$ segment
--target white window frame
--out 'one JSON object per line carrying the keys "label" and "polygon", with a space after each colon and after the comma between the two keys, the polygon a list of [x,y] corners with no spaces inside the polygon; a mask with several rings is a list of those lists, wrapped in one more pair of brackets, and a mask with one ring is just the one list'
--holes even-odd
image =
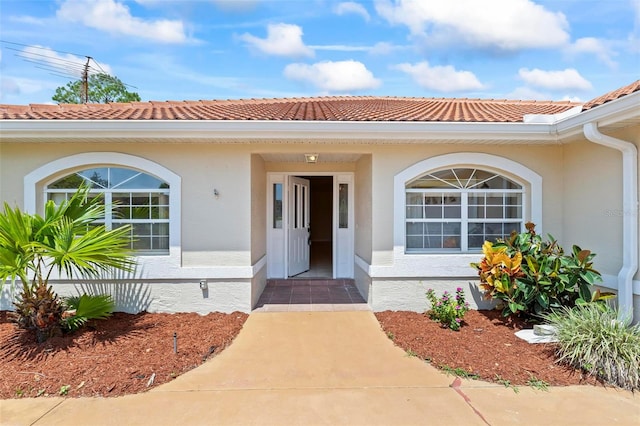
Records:
{"label": "white window frame", "polygon": [[423,160],[394,175],[394,204],[393,263],[389,265],[371,265],[368,269],[370,277],[413,277],[436,278],[467,277],[475,276],[468,263],[480,261],[481,254],[475,253],[405,253],[405,189],[408,182],[428,172],[444,168],[479,168],[497,173],[510,178],[524,187],[523,208],[523,218],[525,222],[530,221],[536,223],[536,230],[541,234],[543,229],[542,216],[542,177],[532,170],[517,162],[492,154],[469,152],[462,152],[437,156]]}
{"label": "white window frame", "polygon": [[[165,268],[169,265],[180,266],[181,262],[181,214],[180,210],[181,190],[181,177],[170,170],[152,161],[139,157],[127,154],[112,152],[93,152],[73,155],[52,161],[36,169],[24,177],[24,210],[30,213],[35,213],[43,209],[43,202],[46,198],[45,187],[66,175],[82,169],[94,167],[120,167],[134,169],[156,177],[166,182],[169,186],[169,253],[148,255],[140,254],[136,256],[139,260],[139,265],[145,268],[152,268],[157,265]],[[40,192],[40,199],[42,206],[38,207],[38,192]]]}
{"label": "white window frame", "polygon": [[[454,253],[472,253],[481,251],[481,247],[473,248],[468,248],[469,226],[475,223],[494,223],[498,224],[511,223],[519,223],[520,231],[524,231],[525,217],[524,209],[526,197],[526,188],[519,182],[493,170],[489,170],[485,167],[478,166],[474,167],[447,167],[436,170],[431,170],[409,181],[405,186],[405,232],[408,222],[423,223],[436,223],[451,222],[460,224],[460,248],[440,248],[408,249],[405,238],[405,252],[413,254]],[[411,184],[415,180],[436,172],[446,170],[462,170],[460,169],[487,171],[498,177],[508,179],[521,187],[516,189],[483,189],[475,187],[468,188],[458,181],[459,185],[446,187],[428,188],[411,188],[406,186]],[[455,194],[460,200],[460,217],[452,218],[441,217],[437,218],[406,218],[407,207],[406,194],[411,193],[420,194],[424,196],[430,194]],[[521,216],[517,218],[469,218],[468,211],[469,196],[475,194],[490,194],[503,196],[507,194],[521,195]]]}
{"label": "white window frame", "polygon": [[[170,217],[161,219],[159,218],[134,219],[130,218],[122,219],[114,218],[113,213],[114,209],[113,198],[114,193],[128,194],[130,198],[134,193],[147,195],[154,194],[167,194],[170,202],[170,188],[164,188],[160,189],[156,188],[140,187],[134,188],[106,187],[94,187],[90,188],[90,194],[102,194],[105,207],[105,215],[104,220],[97,221],[104,223],[107,229],[112,229],[114,223],[133,226],[136,224],[147,224],[152,225],[165,224],[169,227]],[[48,188],[54,181],[44,186],[44,201],[48,200],[56,194],[63,194],[67,200],[77,191],[77,188]],[[131,170],[139,174],[143,174],[160,180],[156,176],[152,176],[143,171],[126,167],[109,165],[101,167],[84,167],[74,171],[55,180],[65,178],[83,171],[100,168]],[[168,248],[158,249],[135,249],[136,255],[165,255],[169,253]],[[130,246],[134,243],[133,238],[130,238]],[[168,182],[161,181],[165,184]],[[132,232],[132,236],[136,235]]]}

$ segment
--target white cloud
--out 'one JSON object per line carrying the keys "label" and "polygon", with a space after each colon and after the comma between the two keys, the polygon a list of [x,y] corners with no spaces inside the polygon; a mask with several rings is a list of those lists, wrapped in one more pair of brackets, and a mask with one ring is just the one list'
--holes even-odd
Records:
{"label": "white cloud", "polygon": [[564,14],[552,12],[529,0],[487,0],[483,1],[473,0],[395,0],[392,4],[391,0],[376,0],[375,6],[378,13],[392,24],[406,25],[413,35],[430,41],[447,42],[453,44],[462,42],[470,46],[510,51],[528,48],[543,48],[564,46],[569,41],[568,22]]}
{"label": "white cloud", "polygon": [[[59,53],[47,47],[35,45],[26,47],[18,55],[24,59],[42,64],[53,71],[59,74],[71,75],[80,78],[83,70],[87,62],[87,58],[65,53]],[[99,64],[99,67],[94,60],[89,62],[89,73],[94,73],[103,72],[108,74],[112,74],[111,66],[104,64]]]}
{"label": "white cloud", "polygon": [[240,39],[262,52],[270,55],[290,57],[314,57],[314,51],[310,48],[306,46],[302,40],[303,33],[302,28],[296,25],[280,23],[281,24],[270,24],[267,28],[267,39],[262,39],[247,33],[240,36]]}
{"label": "white cloud", "polygon": [[430,66],[427,60],[414,65],[407,63],[399,64],[393,67],[394,68],[404,72],[411,76],[417,84],[423,88],[440,92],[453,92],[484,89],[484,86],[471,71],[458,71],[452,66]]}
{"label": "white cloud", "polygon": [[[0,103],[17,104],[34,103],[31,99],[35,95],[37,100],[34,102],[41,103],[53,103],[50,99],[54,89],[60,85],[51,81],[37,80],[27,78],[4,75],[0,75]],[[49,101],[42,101],[43,98],[47,98]]]}
{"label": "white cloud", "polygon": [[598,59],[598,60],[611,68],[615,68],[617,64],[611,57],[616,55],[616,53],[609,49],[602,40],[591,37],[579,38],[566,49],[568,53],[573,55],[580,54],[594,54]]}
{"label": "white cloud", "polygon": [[361,62],[350,60],[333,62],[329,61],[319,62],[311,65],[299,63],[290,64],[285,67],[284,74],[286,78],[309,83],[321,90],[329,92],[345,92],[372,89],[379,87],[381,83]]}
{"label": "white cloud", "polygon": [[30,25],[45,25],[47,20],[43,19],[25,15],[21,15],[23,16],[10,16],[9,19],[12,22]]}
{"label": "white cloud", "polygon": [[366,21],[370,21],[370,16],[365,7],[358,3],[354,2],[342,2],[337,5],[334,10],[336,14],[341,16],[347,14],[356,14],[362,16]]}
{"label": "white cloud", "polygon": [[183,22],[179,20],[160,19],[156,20],[146,20],[132,16],[129,9],[126,5],[115,0],[64,0],[57,12],[57,17],[70,22],[79,22],[89,27],[101,30],[110,33],[138,37],[165,43],[183,43],[188,41]]}
{"label": "white cloud", "polygon": [[308,47],[314,50],[334,51],[351,52],[357,51],[364,52],[370,51],[372,48],[368,46],[360,46],[338,45],[313,45]]}
{"label": "white cloud", "polygon": [[537,69],[530,70],[522,67],[519,71],[520,78],[527,84],[534,87],[544,89],[556,91],[571,90],[592,90],[592,84],[580,75],[577,70],[569,68],[564,70],[548,71]]}

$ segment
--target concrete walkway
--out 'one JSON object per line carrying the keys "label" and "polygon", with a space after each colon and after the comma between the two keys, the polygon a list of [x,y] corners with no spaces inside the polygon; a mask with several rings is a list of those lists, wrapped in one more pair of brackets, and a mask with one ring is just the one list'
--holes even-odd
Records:
{"label": "concrete walkway", "polygon": [[640,396],[625,391],[588,386],[552,388],[547,392],[521,387],[519,393],[505,387],[478,381],[464,381],[445,375],[418,359],[409,357],[385,336],[371,311],[347,312],[254,312],[232,345],[215,358],[169,383],[142,394],[113,398],[46,398],[0,401],[0,425],[370,425],[574,425],[640,425]]}

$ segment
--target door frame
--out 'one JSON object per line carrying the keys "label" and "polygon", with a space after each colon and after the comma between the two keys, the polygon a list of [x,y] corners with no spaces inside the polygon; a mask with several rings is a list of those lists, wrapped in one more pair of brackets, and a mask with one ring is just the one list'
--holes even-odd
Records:
{"label": "door frame", "polygon": [[[355,256],[354,247],[355,229],[354,222],[355,218],[354,209],[355,203],[354,172],[325,172],[297,171],[295,172],[267,172],[267,186],[266,190],[267,204],[266,220],[267,256],[267,278],[273,278],[288,279],[288,239],[289,207],[288,190],[290,177],[319,176],[333,176],[332,229],[332,278],[354,278],[354,266]],[[339,184],[348,184],[348,228],[339,228]],[[282,185],[282,216],[281,227],[276,228],[274,222],[274,187],[277,183]]]}

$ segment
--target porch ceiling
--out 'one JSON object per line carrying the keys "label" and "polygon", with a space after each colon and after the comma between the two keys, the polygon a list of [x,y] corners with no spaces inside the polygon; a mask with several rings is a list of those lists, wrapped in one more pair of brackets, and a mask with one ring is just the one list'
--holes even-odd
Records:
{"label": "porch ceiling", "polygon": [[[305,153],[262,153],[261,156],[265,162],[284,163],[305,163]],[[318,153],[318,158],[317,163],[352,163],[358,161],[362,154],[346,153]],[[306,153],[317,153],[310,151]]]}

